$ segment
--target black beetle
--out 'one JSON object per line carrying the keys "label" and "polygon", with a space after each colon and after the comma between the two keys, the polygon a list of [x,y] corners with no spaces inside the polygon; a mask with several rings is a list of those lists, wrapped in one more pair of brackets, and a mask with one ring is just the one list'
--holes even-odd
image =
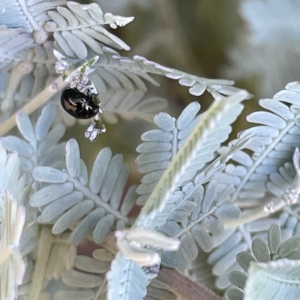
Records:
{"label": "black beetle", "polygon": [[93,117],[97,115],[99,111],[99,106],[95,103],[94,98],[96,95],[90,93],[88,89],[87,95],[81,92],[75,88],[68,88],[63,91],[61,97],[61,104],[65,111],[75,118],[78,119],[88,119]]}

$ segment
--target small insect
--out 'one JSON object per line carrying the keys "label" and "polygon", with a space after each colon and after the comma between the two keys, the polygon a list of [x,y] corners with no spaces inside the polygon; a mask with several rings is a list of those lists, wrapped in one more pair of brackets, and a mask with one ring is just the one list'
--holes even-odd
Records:
{"label": "small insect", "polygon": [[63,75],[63,80],[71,85],[61,93],[61,104],[64,110],[73,117],[77,119],[88,119],[93,118],[93,123],[89,126],[85,132],[85,137],[92,141],[96,141],[99,134],[106,132],[106,127],[101,121],[101,115],[103,111],[101,107],[101,102],[97,97],[98,93],[95,86],[88,76],[91,72],[96,71],[92,68],[99,58],[99,56],[96,56],[77,68],[68,75],[66,73],[71,65],[77,62],[75,60],[67,59],[60,53],[54,49],[54,54],[58,60],[55,66],[56,72]]}
{"label": "small insect", "polygon": [[89,119],[95,117],[99,112],[99,106],[95,102],[96,94],[91,93],[89,89],[87,91],[87,95],[80,91],[76,88],[69,88],[64,90],[61,96],[61,104],[65,111],[73,117],[77,119]]}

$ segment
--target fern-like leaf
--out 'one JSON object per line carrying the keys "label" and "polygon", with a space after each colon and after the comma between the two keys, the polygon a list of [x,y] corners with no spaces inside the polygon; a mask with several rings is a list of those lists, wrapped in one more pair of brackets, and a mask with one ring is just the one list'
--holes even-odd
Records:
{"label": "fern-like leaf", "polygon": [[[147,275],[143,272],[142,267],[131,261],[126,258],[119,253],[116,258],[113,262],[111,267],[111,271],[107,274],[108,282],[108,300],[113,300],[117,299],[128,300],[132,299],[141,300],[145,297],[147,292],[146,289],[148,282]],[[134,280],[132,277],[134,274]]]}
{"label": "fern-like leaf", "polygon": [[[297,261],[300,256],[299,252],[300,246],[300,236],[295,236],[291,237],[285,241],[281,243],[281,235],[280,228],[277,224],[273,224],[270,228],[268,232],[268,244],[261,238],[257,238],[253,240],[252,244],[251,255],[249,252],[245,251],[240,252],[237,256],[237,261],[244,271],[249,272],[249,266],[250,268],[250,275],[253,270],[254,266],[253,264],[251,268],[251,262],[267,263],[271,261],[278,261],[278,264],[271,263],[270,266],[275,265],[277,266],[277,270],[279,273],[283,272],[288,265],[286,258]],[[229,274],[229,279],[231,283],[238,287],[242,290],[245,288],[245,283],[249,286],[252,283],[246,283],[248,281],[245,272],[234,271]],[[236,291],[235,287],[228,292],[229,299],[235,299]],[[254,279],[252,277],[250,282]],[[243,283],[240,282],[242,278]],[[239,297],[238,299],[244,299],[240,297]],[[282,281],[278,278],[279,282]],[[282,260],[283,257],[286,260]],[[289,277],[287,276],[287,281]],[[286,262],[287,264],[283,263]]]}
{"label": "fern-like leaf", "polygon": [[[269,243],[270,255],[273,258],[279,257],[278,254],[274,255],[274,249],[278,251],[278,238],[281,243],[283,243],[294,236],[300,236],[300,227],[298,226],[297,219],[294,214],[299,211],[298,205],[296,204],[291,207],[287,207],[287,211],[290,211],[290,216],[288,212],[283,213],[277,218],[265,218],[256,220],[240,226],[236,228],[234,227],[225,230],[225,231],[222,235],[213,237],[213,248],[206,261],[212,266],[212,272],[216,277],[215,285],[218,289],[223,290],[227,288],[231,284],[227,277],[231,272],[242,271],[242,269],[236,260],[236,255],[242,251],[251,251],[252,241],[258,238],[261,239]],[[276,224],[281,227],[281,235],[271,230]],[[298,251],[296,250],[289,258],[298,257]],[[200,253],[196,261],[203,259]]]}
{"label": "fern-like leaf", "polygon": [[[89,179],[86,171],[86,167],[84,163],[80,158],[79,148],[76,140],[71,140],[67,143],[66,150],[66,164],[67,168],[66,172],[47,167],[38,167],[33,170],[33,176],[35,180],[48,183],[50,184],[35,193],[31,196],[30,204],[35,207],[42,207],[42,213],[38,220],[42,223],[53,223],[53,233],[58,234],[62,232],[78,221],[81,221],[74,230],[71,236],[71,243],[75,245],[79,244],[92,229],[94,238],[97,243],[103,241],[113,226],[119,229],[123,229],[128,221],[126,216],[134,205],[135,196],[133,192],[135,187],[133,187],[129,190],[125,199],[121,204],[122,195],[128,176],[128,169],[126,165],[123,165],[123,159],[122,155],[118,155],[112,156],[110,148],[105,148],[100,151],[95,161],[91,175]],[[119,213],[118,209],[121,203],[120,211]]]}
{"label": "fern-like leaf", "polygon": [[244,299],[254,299],[258,297],[262,297],[265,299],[270,299],[279,300],[285,298],[293,299],[297,299],[299,295],[300,289],[300,283],[297,275],[299,271],[300,264],[298,260],[297,261],[286,259],[273,262],[265,263],[254,263],[250,266],[249,273],[249,278],[246,283],[245,290],[245,295]]}
{"label": "fern-like leaf", "polygon": [[10,117],[12,113],[17,111],[22,106],[27,103],[30,98],[37,96],[37,94],[44,90],[47,85],[57,76],[54,66],[56,61],[53,52],[53,42],[48,41],[43,44],[27,50],[20,58],[18,55],[14,58],[16,64],[8,69],[8,73],[5,68],[0,74],[4,84],[0,86],[1,94],[0,92],[1,110],[0,121],[3,121]]}
{"label": "fern-like leaf", "polygon": [[[22,60],[25,56],[28,49],[32,48],[34,44],[34,40],[30,36],[28,33],[23,33],[19,31],[21,30],[15,29],[7,29],[3,30],[0,30],[0,44],[1,48],[0,63],[0,69],[7,69],[13,62]],[[5,84],[4,81],[1,86]],[[10,18],[13,20],[15,18]]]}
{"label": "fern-like leaf", "polygon": [[[181,269],[185,269],[189,261],[194,259],[198,254],[198,246],[207,253],[213,248],[213,237],[218,236],[223,233],[224,229],[221,221],[225,219],[238,218],[240,212],[238,208],[227,203],[234,188],[229,185],[220,185],[215,181],[210,181],[213,174],[223,168],[226,160],[226,156],[218,160],[207,166],[206,164],[214,158],[213,151],[218,148],[219,143],[218,139],[210,139],[216,135],[207,133],[203,142],[199,144],[199,148],[191,166],[191,170],[185,169],[178,177],[173,193],[167,196],[162,208],[157,207],[151,211],[149,215],[143,215],[143,210],[136,223],[135,226],[144,226],[149,229],[161,231],[168,236],[176,237],[180,237],[182,243],[178,252],[163,252],[162,264],[171,267],[175,266]],[[168,144],[166,141],[170,140],[171,132],[176,129],[176,133],[179,131],[175,124],[175,120],[166,114],[160,114],[157,118],[157,122],[161,129],[150,131],[145,134],[146,140],[150,138],[151,142],[142,144],[138,150],[143,149],[146,155],[151,151],[162,151]],[[179,118],[177,123],[179,128],[183,127],[182,133],[184,132],[183,138],[180,144],[184,148],[193,134],[193,130],[196,124],[194,120],[190,121],[189,116],[195,115],[200,107],[195,104],[191,104],[182,114]],[[228,111],[218,110],[223,116],[224,123],[206,127],[209,132],[219,133],[219,131],[229,133],[230,131],[230,124],[238,114],[241,108],[238,99],[237,102],[231,104]],[[212,155],[206,157],[206,150],[203,157],[201,149],[206,149],[207,145],[212,145],[211,151]],[[244,145],[236,145],[227,156],[229,157],[238,149]],[[206,126],[206,123],[200,118],[195,118],[201,125]],[[177,147],[168,146],[176,155]],[[218,138],[226,138],[226,133]],[[143,219],[147,216],[147,220],[144,224]],[[187,251],[187,249],[193,249],[193,251]],[[185,130],[184,123],[188,129]],[[152,185],[148,185],[150,190]],[[180,187],[176,192],[175,189]],[[192,232],[191,236],[188,232]]]}
{"label": "fern-like leaf", "polygon": [[[243,151],[239,151],[234,154],[232,158],[237,164],[229,164],[223,174],[218,175],[216,179],[220,182],[226,182],[234,185],[235,189],[234,198],[240,206],[254,206],[262,202],[266,195],[282,196],[282,191],[286,191],[287,187],[287,179],[295,177],[291,162],[295,148],[299,147],[299,135],[300,133],[298,124],[300,101],[300,86],[298,82],[288,83],[285,90],[278,93],[271,99],[263,99],[259,101],[260,105],[269,111],[255,112],[249,115],[247,119],[251,122],[260,124],[244,131],[239,134],[239,138],[243,138],[245,135],[252,134],[251,142],[245,148],[252,151],[252,156]],[[281,190],[281,195],[277,193]]]}
{"label": "fern-like leaf", "polygon": [[141,90],[137,89],[132,91],[128,91],[127,89],[122,88],[116,90],[112,89],[106,92],[99,93],[99,97],[103,103],[103,107],[105,111],[103,115],[104,120],[110,123],[117,123],[118,121],[117,116],[121,116],[123,119],[130,120],[137,118],[143,119],[149,121],[153,120],[153,115],[166,107],[167,103],[165,99],[155,97],[149,98],[144,99],[145,92]]}
{"label": "fern-like leaf", "polygon": [[[189,262],[195,260],[200,253],[212,251],[215,239],[225,234],[222,223],[224,219],[235,219],[239,217],[240,212],[237,207],[228,203],[230,196],[233,191],[232,186],[224,187],[219,186],[214,180],[205,185],[200,185],[196,191],[185,196],[184,201],[178,202],[182,204],[176,206],[176,201],[172,206],[169,202],[165,209],[169,209],[170,213],[162,211],[161,216],[159,215],[157,227],[155,229],[171,236],[180,237],[181,243],[180,249],[176,253],[168,252],[164,252],[162,262],[165,266],[172,267],[176,266],[183,271],[189,264]],[[164,215],[168,215],[166,223],[161,224],[159,223]],[[182,210],[186,206],[185,202],[190,203],[190,211]]]}
{"label": "fern-like leaf", "polygon": [[[211,79],[203,78],[193,75],[174,69],[163,66],[155,62],[150,61],[143,57],[139,56],[135,56],[134,59],[135,62],[142,66],[142,68],[147,69],[149,73],[159,74],[175,80],[178,80],[181,85],[189,87],[189,92],[191,95],[198,96],[202,95],[206,90],[217,100],[224,99],[224,95],[227,96],[237,93],[241,89],[230,86],[234,84],[234,82],[229,80],[217,79]],[[247,95],[248,99],[251,95]]]}
{"label": "fern-like leaf", "polygon": [[1,15],[1,24],[5,25],[10,28],[20,28],[24,32],[29,32],[41,30],[45,22],[49,20],[49,16],[47,15],[47,11],[54,8],[58,5],[63,5],[67,1],[63,0],[48,1],[44,1],[32,0],[34,1],[26,0],[14,0],[8,5],[6,1],[1,1],[0,5]]}
{"label": "fern-like leaf", "polygon": [[[232,95],[238,91],[240,91],[240,89],[230,86],[234,84],[234,82],[229,80],[215,79],[208,79],[199,77],[166,67],[150,61],[145,58],[138,56],[136,56],[132,59],[120,56],[117,52],[107,47],[102,47],[103,52],[95,66],[100,66],[102,68],[91,74],[91,78],[101,93],[107,84],[113,85],[114,89],[119,89],[120,87],[124,87],[129,90],[133,90],[134,85],[144,92],[147,89],[143,80],[145,80],[157,86],[157,82],[151,77],[149,75],[154,74],[168,77],[169,78],[178,80],[181,85],[190,87],[189,91],[192,95],[199,96],[203,94],[206,90],[211,93],[215,99],[224,99],[224,95]],[[109,78],[109,80],[105,80],[105,78]],[[246,97],[249,98],[250,94]]]}
{"label": "fern-like leaf", "polygon": [[[17,116],[17,121],[18,127],[24,139],[14,136],[1,137],[0,140],[4,148],[10,151],[17,151],[19,155],[21,167],[22,171],[31,171],[35,166],[42,165],[49,165],[54,162],[54,165],[61,166],[62,161],[61,159],[62,148],[64,145],[57,144],[60,139],[63,135],[65,131],[65,127],[62,124],[58,125],[52,129],[51,127],[55,118],[56,110],[54,104],[49,104],[44,108],[40,117],[36,125],[35,130],[26,112],[20,111]],[[53,157],[56,157],[56,162],[53,161]]]}
{"label": "fern-like leaf", "polygon": [[62,50],[68,57],[77,57],[80,59],[86,59],[88,54],[88,47],[98,54],[103,54],[101,44],[105,44],[116,49],[121,49],[130,50],[129,46],[121,40],[106,30],[103,25],[108,24],[113,28],[119,26],[123,26],[132,21],[133,17],[127,18],[118,16],[114,16],[110,13],[104,14],[103,13],[99,5],[95,3],[88,5],[81,5],[72,1],[67,2],[67,7],[56,7],[56,11],[49,11],[48,14],[53,21],[45,23],[45,29],[49,32],[54,32],[54,36],[58,50]]}
{"label": "fern-like leaf", "polygon": [[[243,107],[239,103],[247,97],[247,92],[241,92],[227,99],[227,101],[218,101],[212,105],[203,118],[199,122],[176,155],[156,186],[146,204],[143,208],[141,213],[136,223],[136,226],[147,228],[151,223],[154,217],[163,210],[169,196],[186,180],[185,176],[188,172],[193,171],[195,176],[197,170],[193,170],[193,166],[196,162],[197,156],[201,154],[201,150],[204,146],[212,130],[217,130],[219,124],[218,124],[223,114],[228,113],[225,122],[232,123]],[[175,181],[171,179],[175,177]]]}
{"label": "fern-like leaf", "polygon": [[[195,117],[197,113],[200,109],[200,105],[196,102],[195,102],[186,107],[177,121],[166,113],[161,113],[155,116],[154,122],[158,127],[160,129],[155,129],[144,133],[141,137],[143,143],[138,146],[137,151],[141,154],[136,158],[136,162],[139,166],[139,171],[147,174],[142,178],[140,186],[137,189],[137,193],[141,195],[136,202],[141,205],[144,204],[149,197],[155,186],[177,152],[188,136],[194,128],[198,121],[200,116]],[[210,154],[210,158],[213,159],[213,150]]]}

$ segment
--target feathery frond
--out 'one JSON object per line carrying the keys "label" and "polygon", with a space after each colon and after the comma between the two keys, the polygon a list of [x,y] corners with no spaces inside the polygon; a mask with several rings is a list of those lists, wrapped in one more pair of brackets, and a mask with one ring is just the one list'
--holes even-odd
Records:
{"label": "feathery frond", "polygon": [[[229,164],[224,173],[217,175],[216,180],[226,183],[233,184],[235,188],[234,198],[237,203],[242,206],[255,206],[260,203],[265,199],[266,195],[273,195],[278,196],[277,189],[286,190],[287,187],[285,178],[295,178],[288,173],[296,174],[290,170],[294,149],[300,146],[299,141],[298,110],[300,105],[299,82],[288,83],[285,90],[279,92],[271,99],[263,99],[259,101],[260,105],[269,111],[254,112],[247,117],[247,121],[259,124],[259,126],[255,126],[240,133],[238,138],[242,138],[249,134],[253,135],[251,141],[244,147],[252,152],[252,157],[244,151],[239,151],[234,154],[232,158],[236,165]],[[272,181],[277,183],[276,189]],[[226,150],[225,146],[220,152]]]}
{"label": "feathery frond", "polygon": [[18,28],[25,32],[29,32],[41,30],[44,23],[50,18],[47,14],[48,10],[52,9],[58,5],[62,5],[67,2],[64,0],[47,1],[31,0],[13,0],[8,5],[7,1],[1,1],[0,5],[1,17],[1,24],[5,25],[10,28]]}
{"label": "feathery frond", "polygon": [[[13,62],[22,60],[25,56],[28,50],[34,46],[34,41],[28,33],[23,33],[18,29],[14,29],[9,28],[0,30],[0,44],[1,48],[0,63],[0,69],[3,77],[5,76],[5,72],[2,70],[10,67]],[[6,82],[1,82],[1,90],[5,83]],[[10,18],[13,20],[15,18]]]}
{"label": "feathery frond", "polygon": [[276,261],[265,263],[254,263],[250,266],[249,271],[249,278],[246,283],[245,290],[245,299],[251,299],[259,297],[271,297],[275,300],[279,300],[286,297],[290,299],[295,299],[298,297],[300,290],[300,284],[299,279],[297,275],[298,274],[300,265],[299,260],[282,259]]}
{"label": "feathery frond", "polygon": [[143,272],[142,267],[133,262],[122,255],[118,254],[117,258],[112,262],[111,271],[107,275],[109,285],[107,299],[110,300],[120,299],[121,300],[128,300],[132,299],[141,300],[147,295],[146,286],[148,283],[148,279],[145,273]]}
{"label": "feathery frond", "polygon": [[128,176],[128,167],[123,164],[123,159],[122,155],[118,155],[112,156],[111,150],[107,148],[102,149],[99,153],[94,164],[91,174],[89,178],[87,173],[85,164],[80,158],[79,148],[77,142],[72,139],[66,144],[66,163],[67,171],[62,171],[48,167],[38,167],[33,170],[33,177],[36,181],[49,183],[49,184],[33,194],[30,200],[30,204],[34,207],[42,207],[42,212],[38,220],[40,223],[49,223],[54,224],[52,232],[58,234],[63,232],[76,222],[81,221],[75,227],[70,239],[73,245],[78,245],[92,229],[95,242],[99,243],[104,240],[106,236],[115,225],[117,229],[123,229],[128,221],[126,214],[130,211],[134,204],[134,192],[132,194],[133,186],[128,192],[123,202],[121,203],[122,196]]}
{"label": "feathery frond", "polygon": [[[230,86],[234,84],[234,82],[229,80],[215,79],[209,79],[200,77],[193,75],[174,69],[163,66],[155,62],[150,61],[143,57],[139,56],[134,56],[133,61],[125,58],[119,57],[114,57],[120,60],[119,61],[127,64],[127,68],[129,67],[133,67],[136,69],[135,65],[140,67],[143,71],[151,74],[155,74],[162,75],[166,77],[171,79],[178,80],[181,85],[189,87],[189,92],[191,95],[198,96],[202,95],[206,90],[217,100],[224,99],[224,95],[232,95],[242,90],[241,89]],[[247,95],[248,98],[251,95]]]}
{"label": "feathery frond", "polygon": [[54,297],[57,297],[62,294],[68,295],[72,295],[74,293],[74,289],[79,292],[79,296],[83,297],[83,295],[93,295],[93,299],[97,294],[95,290],[97,288],[99,292],[106,292],[106,281],[105,277],[101,276],[109,270],[110,264],[107,262],[103,262],[87,256],[78,255],[75,259],[74,264],[74,269],[68,269],[62,271],[62,281],[65,285],[60,289],[54,291]]}
{"label": "feathery frond", "polygon": [[[49,104],[44,108],[40,117],[39,118],[35,128],[28,116],[25,112],[21,111],[17,114],[17,122],[19,130],[23,136],[24,139],[14,136],[1,137],[0,140],[4,148],[10,151],[17,151],[19,155],[21,169],[26,172],[30,171],[35,167],[39,165],[43,166],[51,165],[51,163],[57,166],[61,166],[62,160],[62,150],[63,144],[57,144],[65,132],[65,128],[61,123],[53,128],[51,127],[55,118],[56,110],[54,104]],[[53,161],[54,156],[56,160]]]}
{"label": "feathery frond", "polygon": [[[42,45],[38,45],[31,49],[26,49],[26,56],[25,52],[21,57],[21,53],[14,58],[15,65],[13,67],[9,67],[6,72],[6,68],[1,71],[0,76],[2,76],[4,83],[1,87],[0,99],[1,101],[1,111],[0,120],[3,121],[10,117],[12,113],[28,102],[28,100],[34,97],[39,93],[44,90],[47,85],[50,84],[57,75],[54,66],[56,61],[53,52],[53,42],[47,41]],[[6,59],[0,67],[6,67]],[[17,36],[17,40],[23,41]],[[23,42],[22,46],[27,44]],[[19,47],[15,47],[16,50]]]}
{"label": "feathery frond", "polygon": [[[206,145],[205,143],[210,141],[209,135],[213,132],[219,130],[219,123],[221,119],[225,121],[222,126],[228,125],[233,122],[242,109],[240,102],[247,97],[247,92],[240,92],[235,95],[230,97],[226,100],[217,101],[211,106],[203,118],[198,123],[176,155],[156,186],[146,204],[143,208],[141,213],[135,225],[142,228],[151,228],[152,219],[163,210],[169,196],[172,196],[172,193],[188,179],[192,179],[203,166],[203,161],[200,165],[200,169],[194,168],[194,164],[197,163],[198,156],[201,156],[201,151]],[[212,166],[210,172],[207,169],[200,180],[199,177],[197,182],[207,180],[211,171],[219,166],[221,162],[219,162]]]}
{"label": "feathery frond", "polygon": [[111,28],[115,28],[118,26],[124,26],[133,20],[133,17],[127,17],[115,16],[110,13],[103,14],[103,13],[99,5],[95,3],[88,5],[82,5],[72,1],[66,3],[66,7],[57,6],[55,11],[49,11],[48,14],[52,21],[45,24],[46,31],[50,32],[54,32],[55,43],[57,48],[60,52],[63,51],[67,57],[76,57],[82,60],[87,58],[89,49],[91,49],[98,54],[103,54],[101,44],[105,44],[112,48],[130,50],[129,46],[117,37],[106,30],[102,25],[109,24]]}
{"label": "feathery frond", "polygon": [[[242,100],[249,98],[249,94],[234,87],[231,80],[207,79],[166,67],[137,55],[132,59],[121,56],[116,50],[129,50],[129,46],[103,27],[107,25],[114,29],[129,24],[133,19],[102,12],[98,4],[84,5],[68,1],[13,0],[0,2],[1,19],[0,40],[0,70],[1,132],[8,132],[14,125],[11,115],[23,106],[24,110],[17,113],[17,123],[21,136],[5,136],[0,138],[0,225],[1,229],[0,260],[1,294],[10,299],[102,299],[141,299],[177,299],[164,283],[153,279],[158,275],[160,263],[165,266],[178,269],[213,290],[228,290],[229,299],[251,298],[269,294],[279,297],[285,293],[291,297],[300,290],[297,273],[300,256],[300,227],[299,223],[300,165],[299,140],[300,82],[293,82],[271,99],[259,100],[264,111],[249,114],[247,120],[258,125],[242,132],[225,147],[221,147],[231,133],[231,125],[242,111]],[[61,124],[64,115],[57,116],[55,107],[59,101],[61,91],[69,82],[64,81],[65,75],[56,75],[54,48],[61,52],[71,71],[96,54],[100,56],[89,77],[95,86],[103,106],[105,120],[115,124],[120,116],[128,120],[138,117],[150,121],[153,114],[164,109],[166,100],[146,95],[148,84],[159,85],[153,77],[158,75],[177,80],[180,85],[188,87],[190,95],[200,96],[207,90],[215,100],[207,111],[199,115],[200,106],[196,101],[187,106],[177,120],[166,113],[160,113],[153,119],[158,128],[145,132],[137,149],[139,155],[136,160],[144,176],[138,188],[134,185],[127,190],[128,169],[121,154],[113,155],[110,148],[100,149],[90,175],[80,155],[78,143],[73,138],[66,144],[58,144],[65,131],[65,126]],[[245,1],[239,6],[252,31],[251,42],[259,42],[255,49],[264,51],[255,57],[262,66],[258,69],[268,73],[276,58],[267,43],[278,43],[278,36],[268,35],[280,23],[281,33],[288,28],[282,22],[282,16],[287,6],[295,8],[299,5],[288,0],[274,26],[262,28],[271,17],[274,4]],[[86,238],[104,247],[93,252],[93,257],[77,255],[77,246]],[[269,4],[271,8],[263,19],[252,15],[256,6],[265,11]],[[128,217],[135,203],[144,205],[139,216]],[[242,58],[245,52],[238,58],[250,72],[258,72],[257,65],[249,66],[249,61]],[[27,116],[48,101],[53,101],[42,110],[41,116]],[[116,231],[118,251],[109,240],[111,231]],[[297,34],[293,28],[284,38],[293,41]],[[267,58],[272,64],[261,64],[264,53],[270,54]],[[276,216],[260,219],[280,209]],[[279,289],[269,274],[277,276]],[[296,65],[288,71],[294,76]],[[300,54],[293,49],[294,58]]]}
{"label": "feathery frond", "polygon": [[[198,131],[204,130],[202,126],[206,126],[207,131],[204,135],[206,139],[198,144],[200,148],[195,151],[188,147],[188,151],[197,153],[202,157],[202,151],[207,144],[215,146],[211,148],[212,156],[204,161],[196,156],[194,160],[196,162],[200,161],[202,163],[191,169],[192,174],[188,177],[184,170],[177,178],[176,188],[181,187],[179,190],[166,197],[166,201],[163,206],[149,211],[149,214],[143,212],[148,203],[148,201],[137,221],[135,226],[159,231],[169,236],[181,237],[182,244],[180,250],[176,252],[163,252],[162,263],[167,266],[171,267],[175,266],[180,269],[185,269],[189,261],[195,259],[198,253],[198,245],[205,251],[209,252],[212,248],[213,244],[212,236],[219,236],[224,230],[221,220],[225,218],[237,218],[239,215],[239,209],[227,203],[233,190],[231,186],[218,185],[217,182],[212,181],[205,187],[201,184],[209,181],[213,173],[218,171],[218,167],[222,167],[221,161],[226,161],[226,156],[220,159],[219,163],[214,162],[210,167],[204,168],[207,163],[214,158],[213,151],[219,147],[221,141],[214,139],[210,141],[210,137],[216,135],[207,132],[218,132],[221,128],[228,134],[230,131],[230,124],[238,114],[241,108],[239,102],[244,98],[234,98],[235,104],[231,103],[228,108],[228,111],[220,109],[216,110],[220,115],[215,118],[224,120],[222,124],[216,123],[214,125],[209,126],[201,119],[197,118],[198,126]],[[178,133],[178,128],[185,132],[179,145],[185,148],[190,138],[195,132],[196,121],[189,119],[189,116],[195,116],[200,106],[193,103],[186,109],[178,119],[176,124],[174,119],[166,114],[161,114],[156,117],[156,121],[161,129],[151,131],[145,134],[146,138],[151,140],[138,147],[146,153],[148,148],[158,152],[173,149],[173,152],[177,153],[177,142],[175,147],[171,145],[168,149],[163,148],[168,144],[164,139],[173,140],[171,132]],[[226,139],[226,134],[219,137]],[[197,172],[201,173],[193,179]],[[184,249],[193,249],[193,251],[187,251]],[[243,145],[236,145],[237,149]],[[209,113],[213,114],[213,108]],[[182,183],[190,181],[194,181],[184,184]],[[188,234],[189,230],[193,235]],[[146,219],[146,224],[142,221]],[[196,165],[191,163],[192,166]]]}
{"label": "feathery frond", "polygon": [[[74,257],[73,265],[69,268],[63,270],[61,279],[64,285],[54,291],[54,295],[57,297],[62,294],[65,295],[71,295],[74,290],[78,291],[80,296],[83,297],[83,295],[93,295],[93,297],[97,297],[100,299],[106,299],[107,289],[107,281],[104,275],[110,270],[110,264],[114,257],[112,253],[105,249],[98,249],[93,252],[93,257],[86,256],[82,255],[78,255]],[[61,266],[56,265],[60,271],[61,270]],[[55,268],[51,267],[50,262],[49,263],[51,269],[55,270]]]}
{"label": "feathery frond", "polygon": [[[251,268],[251,262],[267,263],[271,261],[278,261],[278,266],[290,268],[288,263],[281,258],[288,258],[291,260],[299,260],[300,256],[300,236],[294,236],[283,242],[281,242],[281,235],[280,228],[277,224],[273,224],[268,231],[268,244],[261,238],[254,239],[252,243],[252,248],[251,250],[252,254],[246,251],[240,252],[237,256],[237,261],[244,271],[248,272],[250,266],[250,274],[252,273],[254,266],[253,264]],[[229,299],[243,299],[243,297],[235,298],[237,294],[241,294],[241,290],[245,289],[245,284],[250,285],[252,284],[247,282],[247,276],[244,272],[234,271],[229,274],[229,281],[240,289],[238,292],[235,288],[230,289],[228,292]],[[294,277],[287,271],[285,279],[293,281]],[[268,273],[268,267],[274,266],[277,264],[266,264],[266,270]],[[277,282],[279,282],[284,285],[284,279],[280,280],[279,277]],[[278,272],[280,273],[284,270],[279,267]],[[254,279],[250,276],[250,282]],[[281,287],[287,289],[287,288],[283,286]]]}
{"label": "feathery frond", "polygon": [[[160,128],[143,133],[141,137],[143,143],[137,147],[137,151],[139,154],[135,161],[139,166],[139,171],[146,174],[141,181],[142,182],[137,189],[137,193],[141,195],[136,202],[140,205],[143,205],[149,197],[160,178],[169,165],[172,159],[176,154],[196,125],[201,117],[196,115],[200,109],[200,106],[196,101],[188,105],[177,120],[166,113],[161,113],[155,116],[154,123]],[[211,160],[214,156],[212,151],[207,154]]]}

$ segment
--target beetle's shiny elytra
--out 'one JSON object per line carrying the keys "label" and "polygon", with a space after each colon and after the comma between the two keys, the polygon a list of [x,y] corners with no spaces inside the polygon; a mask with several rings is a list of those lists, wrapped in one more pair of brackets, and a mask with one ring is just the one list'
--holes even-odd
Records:
{"label": "beetle's shiny elytra", "polygon": [[88,119],[93,117],[96,116],[99,111],[99,106],[95,103],[93,99],[94,95],[89,93],[86,95],[75,88],[70,88],[64,90],[61,97],[61,104],[65,111],[75,118],[78,119]]}

